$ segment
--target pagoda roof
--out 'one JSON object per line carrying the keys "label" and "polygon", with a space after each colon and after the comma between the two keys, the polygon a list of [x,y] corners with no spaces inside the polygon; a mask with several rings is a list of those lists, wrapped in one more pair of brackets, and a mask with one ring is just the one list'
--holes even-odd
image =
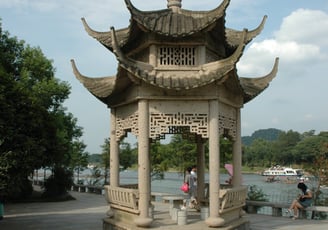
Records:
{"label": "pagoda roof", "polygon": [[[187,90],[207,85],[215,81],[224,82],[229,75],[228,73],[235,70],[235,66],[242,54],[245,46],[244,40],[246,36],[246,30],[244,31],[243,36],[238,47],[230,57],[217,61],[201,65],[197,72],[183,71],[177,76],[171,75],[167,77],[160,73],[156,73],[153,66],[147,63],[136,61],[124,55],[117,43],[116,34],[114,28],[112,28],[113,45],[113,52],[116,56],[119,63],[118,75],[115,77],[91,78],[82,75],[75,66],[74,61],[72,61],[73,69],[76,76],[85,87],[94,95],[103,102],[108,102],[115,92],[119,92],[133,82],[139,84],[140,80],[149,84],[161,88],[171,90]],[[268,75],[258,78],[239,78],[240,85],[243,91],[244,103],[248,102],[262,92],[269,84],[276,74],[278,69],[278,59],[276,59],[275,64],[272,70]]]}
{"label": "pagoda roof", "polygon": [[[110,101],[110,98],[115,96],[115,94],[120,92],[129,85],[136,81],[130,78],[126,78],[120,77],[122,74],[122,72],[116,76],[100,77],[99,78],[87,77],[81,74],[78,70],[73,60],[71,60],[72,65],[74,73],[77,78],[84,86],[91,93],[100,100],[106,104]],[[246,103],[250,101],[266,89],[269,85],[272,80],[277,74],[278,68],[279,59],[277,57],[273,68],[270,73],[264,76],[255,78],[249,78],[241,77],[239,78],[240,86],[243,91],[243,102]],[[228,77],[228,74],[224,75],[223,73],[227,73],[233,71],[229,67],[225,67],[218,72],[212,71],[211,74],[215,78],[220,78],[221,82],[225,80],[224,76]],[[191,86],[195,82],[198,80],[194,78],[190,78],[188,79],[178,79],[175,84],[180,85],[181,82],[187,86]],[[160,81],[164,87],[166,83],[171,81],[160,78]],[[215,80],[208,77],[207,80],[211,82]],[[128,77],[132,77],[130,73]]]}
{"label": "pagoda roof", "polygon": [[155,11],[141,11],[134,7],[130,0],[125,0],[127,7],[130,11],[131,15],[131,19],[135,21],[147,31],[157,33],[164,36],[181,37],[188,36],[198,32],[208,27],[219,20],[224,20],[225,11],[231,0],[225,0],[216,8],[212,10],[208,11],[192,11],[179,8],[179,10],[175,11],[171,9],[167,9]]}
{"label": "pagoda roof", "polygon": [[244,103],[250,101],[264,90],[275,76],[278,68],[278,60],[277,58],[272,70],[268,75],[257,78],[244,78],[237,75],[236,67],[237,63],[242,55],[245,47],[250,41],[262,31],[267,17],[265,15],[259,26],[253,30],[249,31],[245,29],[241,31],[221,27],[225,33],[226,45],[230,46],[228,56],[212,62],[203,64],[189,70],[179,70],[177,74],[172,73],[168,74],[156,68],[151,64],[136,60],[126,55],[127,51],[124,47],[129,43],[134,43],[135,32],[154,33],[164,36],[173,37],[183,37],[191,35],[204,30],[210,31],[216,26],[218,21],[223,25],[225,15],[225,11],[230,2],[229,0],[224,0],[216,9],[209,11],[191,11],[182,9],[178,7],[173,10],[172,8],[156,11],[140,11],[133,6],[130,0],[125,0],[127,6],[131,13],[130,27],[116,30],[112,27],[110,31],[104,32],[98,32],[91,29],[82,17],[82,21],[86,30],[89,34],[114,53],[119,63],[118,71],[116,76],[112,76],[96,78],[92,78],[82,75],[78,70],[73,60],[72,63],[74,73],[78,80],[95,96],[109,106],[119,94],[132,85],[138,85],[142,82],[166,90],[173,90],[177,91],[195,89],[216,82],[219,84],[226,82],[228,78],[234,78],[237,85],[242,93]]}
{"label": "pagoda roof", "polygon": [[[117,43],[120,47],[124,47],[129,41],[133,42],[133,36],[131,36],[135,31],[141,29],[144,31],[153,32],[153,33],[170,37],[183,37],[192,35],[201,31],[207,28],[212,28],[212,25],[221,20],[224,20],[226,7],[229,5],[230,0],[224,0],[216,9],[209,11],[194,11],[179,9],[179,12],[175,12],[171,9],[167,9],[156,11],[141,11],[133,6],[130,0],[125,0],[127,6],[131,13],[130,27],[120,29],[116,31]],[[110,31],[101,32],[94,30],[89,26],[84,18],[81,19],[85,29],[89,35],[97,40],[111,51],[113,50],[112,44],[113,38]],[[233,47],[238,45],[243,33],[243,31],[225,28],[225,34],[227,43]],[[263,30],[267,16],[264,16],[262,21],[258,27],[247,32],[245,42],[247,44]]]}

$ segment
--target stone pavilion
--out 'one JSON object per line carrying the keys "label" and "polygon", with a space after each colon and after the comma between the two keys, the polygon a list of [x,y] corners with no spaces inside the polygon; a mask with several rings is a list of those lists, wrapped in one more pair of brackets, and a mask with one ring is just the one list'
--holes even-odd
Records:
{"label": "stone pavilion", "polygon": [[[245,46],[262,31],[266,20],[266,15],[256,29],[239,31],[225,27],[225,16],[230,0],[218,0],[218,7],[208,11],[190,11],[182,8],[181,0],[167,0],[167,9],[143,11],[135,7],[130,0],[125,0],[125,4],[131,15],[130,24],[125,28],[101,32],[91,29],[83,18],[82,21],[87,33],[115,55],[118,62],[117,75],[108,77],[91,78],[81,74],[72,60],[74,74],[87,90],[107,106],[110,110],[110,185],[106,187],[106,198],[109,206],[108,217],[104,221],[104,226],[109,226],[108,229],[124,229],[119,223],[125,223],[144,228],[152,227],[153,218],[151,211],[150,144],[163,138],[168,134],[181,134],[194,140],[197,146],[198,198],[203,206],[208,206],[209,214],[204,221],[210,227],[225,227],[243,215],[242,207],[245,203],[247,189],[241,185],[241,110],[243,106],[261,93],[276,75],[278,67],[278,57],[275,61],[272,71],[265,76],[251,78],[239,77],[236,66],[243,53]],[[128,187],[120,185],[119,170],[119,143],[129,132],[136,136],[138,144],[138,185]],[[233,175],[232,188],[223,188],[220,184],[219,176],[220,172],[220,135],[229,138],[233,143]],[[209,144],[209,187],[206,195],[205,191],[206,184],[204,179],[205,169],[205,161],[204,144],[207,140]]]}

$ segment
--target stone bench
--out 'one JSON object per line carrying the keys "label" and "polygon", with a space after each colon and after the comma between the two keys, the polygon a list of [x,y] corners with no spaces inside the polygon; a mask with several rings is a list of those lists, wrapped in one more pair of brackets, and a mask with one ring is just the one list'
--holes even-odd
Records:
{"label": "stone bench", "polygon": [[221,189],[220,192],[220,207],[219,211],[221,215],[221,213],[232,211],[230,210],[241,209],[246,204],[245,202],[247,194],[247,187],[237,187],[239,188]]}
{"label": "stone bench", "polygon": [[155,201],[159,200],[156,198],[159,198],[163,200],[161,201],[165,202],[169,202],[166,200],[166,201],[161,198],[165,197],[163,196],[168,196],[173,194],[158,192],[151,192],[151,201]]}
{"label": "stone bench", "polygon": [[[286,203],[278,203],[263,201],[252,201],[248,200],[247,199],[246,204],[251,211],[250,212],[252,213],[256,213],[256,207],[271,207],[272,209],[272,216],[282,216],[282,209],[288,209],[290,206],[290,204]],[[310,206],[300,211],[299,216],[301,218],[305,218],[306,216],[306,211],[308,211],[312,212],[311,218],[313,218],[314,217],[313,212],[328,212],[328,206]]]}
{"label": "stone bench", "polygon": [[177,221],[177,216],[178,212],[183,204],[183,202],[186,198],[185,196],[181,195],[169,195],[167,196],[163,196],[162,198],[165,203],[169,202],[170,204],[169,213],[172,219],[172,220]]}
{"label": "stone bench", "polygon": [[138,205],[138,197],[139,199],[138,190],[136,189],[117,187],[115,187],[107,185],[106,187],[105,185],[105,197],[111,209],[121,210],[121,211],[130,213],[138,215],[139,214]]}
{"label": "stone bench", "polygon": [[[221,217],[227,222],[233,221],[239,219],[244,213],[243,209],[242,209],[246,204],[245,202],[247,194],[247,187],[245,186],[239,186],[241,187],[228,188],[224,189],[220,189],[219,196],[219,200],[220,204],[219,211],[220,217]],[[207,207],[209,204],[209,200],[210,199],[206,198],[202,200],[201,199],[201,203],[202,207]]]}
{"label": "stone bench", "polygon": [[[220,207],[219,212],[222,213],[229,210],[229,209],[236,208],[240,208],[244,206],[245,206],[245,202],[247,194],[247,187],[243,186],[236,188],[232,188],[220,189],[219,196],[220,203]],[[209,202],[208,195],[207,193],[206,196],[201,202],[202,206],[208,206]]]}

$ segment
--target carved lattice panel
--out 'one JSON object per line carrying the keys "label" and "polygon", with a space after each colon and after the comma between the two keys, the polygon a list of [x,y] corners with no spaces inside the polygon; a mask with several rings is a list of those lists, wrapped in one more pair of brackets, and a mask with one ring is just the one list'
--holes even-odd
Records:
{"label": "carved lattice panel", "polygon": [[196,64],[196,48],[194,47],[184,47],[179,46],[175,47],[159,47],[158,50],[158,65],[161,66],[195,66]]}
{"label": "carved lattice panel", "polygon": [[204,139],[208,137],[208,114],[178,113],[172,113],[168,114],[160,113],[153,113],[150,117],[150,138],[154,139],[158,139],[162,138],[163,134],[173,134],[183,132],[182,127],[187,127],[189,130],[185,132],[201,135]]}
{"label": "carved lattice panel", "polygon": [[138,136],[138,114],[136,113],[133,114],[126,117],[117,117],[116,120],[116,136],[117,140],[119,140],[127,135],[127,131],[129,130],[133,134],[136,136]]}
{"label": "carved lattice panel", "polygon": [[[149,138],[155,140],[164,139],[166,134],[183,134],[187,138],[194,138],[195,133],[203,138],[208,138],[208,115],[202,107],[203,104],[192,103],[202,112],[196,113],[184,112],[172,113],[162,113],[157,110],[150,113]],[[126,136],[128,131],[137,137],[138,135],[138,112],[134,110],[130,111],[125,109],[118,112],[116,118],[116,137],[119,141],[121,138]],[[236,128],[236,110],[220,103],[219,122],[219,135],[229,135],[235,141],[237,133]],[[180,104],[180,109],[183,109],[184,106],[188,107],[188,103]],[[177,108],[172,107],[172,111]]]}

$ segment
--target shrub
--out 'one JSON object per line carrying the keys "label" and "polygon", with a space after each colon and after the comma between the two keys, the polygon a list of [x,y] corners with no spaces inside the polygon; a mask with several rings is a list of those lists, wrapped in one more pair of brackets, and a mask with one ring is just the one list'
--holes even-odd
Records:
{"label": "shrub", "polygon": [[268,201],[267,196],[263,191],[260,187],[259,189],[256,185],[250,185],[248,191],[247,196],[247,200],[260,201]]}
{"label": "shrub", "polygon": [[73,176],[72,172],[64,168],[58,167],[56,167],[53,174],[46,180],[44,186],[45,190],[43,195],[46,197],[51,198],[61,196],[67,194],[67,190],[72,186],[73,182]]}

